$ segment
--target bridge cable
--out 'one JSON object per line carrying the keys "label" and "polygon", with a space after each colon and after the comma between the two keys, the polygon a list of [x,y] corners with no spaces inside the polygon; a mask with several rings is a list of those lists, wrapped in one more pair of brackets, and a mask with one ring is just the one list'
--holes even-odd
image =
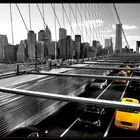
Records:
{"label": "bridge cable", "polygon": [[[88,19],[86,12],[87,14],[88,10],[86,4],[85,5],[85,13],[84,11],[85,15],[86,21],[88,25],[88,29],[90,37],[90,43],[90,45],[92,41],[91,40],[92,40],[91,37],[92,36],[94,35],[92,34],[91,33],[91,27],[89,22],[91,21]],[[94,38],[95,37],[93,37],[93,38]]]}
{"label": "bridge cable", "polygon": [[61,28],[61,25],[57,16],[54,8],[52,5],[52,4],[51,2],[51,6],[56,18],[60,28]]}
{"label": "bridge cable", "polygon": [[29,12],[29,17],[30,29],[31,31],[31,15],[30,4],[28,4]]}
{"label": "bridge cable", "polygon": [[[42,12],[44,21],[45,21],[44,8],[44,4],[42,4]],[[44,31],[45,29],[45,24],[43,23]]]}
{"label": "bridge cable", "polygon": [[[72,6],[71,8],[71,3],[70,6],[72,12],[75,19],[76,22],[76,17],[74,13]],[[79,25],[77,26],[81,34],[81,31],[79,27]]]}
{"label": "bridge cable", "polygon": [[[93,7],[93,4],[90,4],[90,9],[93,20],[95,18],[95,14],[92,13],[96,13],[92,11],[96,9]],[[98,30],[94,31],[96,35],[96,41],[99,40],[99,34],[97,32],[99,31],[96,31]],[[96,24],[97,24],[95,20],[94,24],[92,21],[92,24],[95,30],[95,27],[96,29]]]}
{"label": "bridge cable", "polygon": [[85,42],[83,34],[83,20],[81,14],[82,16],[82,9],[80,13],[79,9],[77,5],[77,10],[80,16],[81,20],[81,35],[83,39],[83,42]]}
{"label": "bridge cable", "polygon": [[[64,8],[62,5],[62,15],[63,19],[62,17],[63,21],[63,26],[65,29],[65,23],[64,12]],[[63,3],[61,4],[63,5]]]}
{"label": "bridge cable", "polygon": [[12,43],[14,46],[14,41],[13,28],[13,24],[12,15],[12,11],[11,4],[9,4],[10,8],[10,13],[11,25],[11,29],[12,39]]}
{"label": "bridge cable", "polygon": [[62,4],[64,12],[70,25],[73,35],[75,35],[73,29],[71,25],[71,22],[70,22],[66,11],[63,5],[64,4]]}
{"label": "bridge cable", "polygon": [[[88,36],[88,38],[90,42],[90,38],[89,35],[87,31],[87,29],[85,25],[85,22],[83,21],[86,33],[87,37],[86,35],[86,40]],[[81,3],[81,8],[84,14],[85,14],[85,12]]]}
{"label": "bridge cable", "polygon": [[56,42],[57,44],[56,40],[57,42],[57,35],[56,22],[55,11],[56,13],[55,8],[55,3],[54,5],[54,21],[55,27],[54,25],[55,31],[55,41],[56,39],[55,44],[55,60],[56,58],[56,50],[57,48],[56,49],[57,45]]}
{"label": "bridge cable", "polygon": [[25,22],[23,17],[17,4],[16,5],[16,6],[21,17],[25,27],[28,33],[28,31],[29,31]]}
{"label": "bridge cable", "polygon": [[[71,24],[71,19],[70,17],[70,21],[69,19],[66,11],[63,4],[62,3],[63,10],[65,14],[71,29],[71,34],[72,32],[74,36],[75,35]],[[73,51],[71,47],[70,52],[71,57],[73,60]],[[70,4],[69,6],[69,11],[70,9]],[[71,17],[71,15],[69,16]],[[70,13],[71,13],[71,12],[70,11]]]}
{"label": "bridge cable", "polygon": [[47,26],[47,25],[43,16],[39,7],[37,3],[36,4],[36,5],[41,16],[45,26]]}

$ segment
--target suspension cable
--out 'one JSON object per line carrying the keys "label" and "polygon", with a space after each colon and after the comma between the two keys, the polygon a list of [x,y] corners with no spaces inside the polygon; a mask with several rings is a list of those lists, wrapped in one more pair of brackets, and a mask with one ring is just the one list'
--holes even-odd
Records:
{"label": "suspension cable", "polygon": [[[45,22],[45,19],[44,16],[45,18],[44,13],[44,4],[42,4],[42,8],[43,18]],[[45,29],[45,24],[43,23],[44,31]]]}
{"label": "suspension cable", "polygon": [[[103,8],[102,8],[101,4],[99,5],[99,9],[101,14],[101,16],[105,18],[104,22],[106,20],[105,12],[103,11]],[[102,26],[103,27],[102,30],[104,33],[102,33],[103,41],[104,41],[103,43],[105,42],[105,35],[103,34],[108,31],[106,30],[105,26]],[[104,45],[104,44],[103,44]]]}
{"label": "suspension cable", "polygon": [[[77,25],[78,25],[77,18],[77,14],[76,3],[75,5],[75,12],[76,24]],[[78,33],[78,29],[76,25],[76,33],[77,35]]]}
{"label": "suspension cable", "polygon": [[[70,7],[72,11],[73,15],[75,19],[76,22],[76,18],[72,7],[71,8],[71,4]],[[78,28],[81,34],[81,31],[79,27],[79,26],[78,24]]]}
{"label": "suspension cable", "polygon": [[12,13],[11,4],[9,4],[10,8],[10,12],[11,24],[11,29],[12,39],[12,43],[14,46],[14,41],[13,28],[13,24],[12,17]]}
{"label": "suspension cable", "polygon": [[[91,14],[90,15],[92,20],[93,16],[92,9],[89,3],[89,9]],[[96,37],[98,36],[96,31],[95,30]],[[93,21],[92,24],[92,25],[94,29]],[[93,34],[94,35],[94,31]],[[94,37],[94,38],[95,38],[95,37]]]}
{"label": "suspension cable", "polygon": [[[89,21],[92,23],[89,10],[90,10],[88,7],[88,5],[86,6],[89,18]],[[94,36],[93,31],[91,27],[91,24],[89,22],[90,31],[91,35],[93,38],[94,40]],[[91,45],[92,43],[92,38],[91,40]]]}
{"label": "suspension cable", "polygon": [[[64,13],[64,9],[62,5],[62,12],[63,22],[63,26],[65,29],[65,22]],[[63,3],[62,4],[63,6]]]}
{"label": "suspension cable", "polygon": [[25,22],[23,17],[17,4],[16,5],[16,6],[21,17],[24,24],[27,31],[28,32],[29,31]]}
{"label": "suspension cable", "polygon": [[[71,12],[70,3],[69,5],[69,9],[70,21],[70,26],[71,24]],[[70,27],[70,31],[72,37],[72,29]]]}
{"label": "suspension cable", "polygon": [[[89,37],[89,34],[88,35],[87,28],[85,27],[86,30],[86,33],[90,42],[90,37]],[[83,11],[84,11],[84,9],[81,3],[81,7]],[[85,15],[85,12],[84,12],[84,15]],[[83,22],[84,23],[84,22]],[[85,24],[84,24],[85,25]]]}
{"label": "suspension cable", "polygon": [[54,8],[51,3],[51,6],[55,15],[55,16],[60,27],[61,29],[61,25],[57,16]]}
{"label": "suspension cable", "polygon": [[[55,44],[55,60],[56,58],[56,47],[57,35],[56,24],[55,11],[54,13],[54,21],[55,27],[54,25],[55,31],[55,41],[56,39]],[[55,3],[54,5],[54,12],[55,10]]]}
{"label": "suspension cable", "polygon": [[[91,8],[90,8],[93,20],[95,16],[95,14],[92,14],[96,12],[93,12],[93,8],[95,11],[95,7],[94,9],[93,4],[91,4]],[[99,40],[99,34],[98,32],[97,34],[98,30],[95,31],[96,37],[97,39],[95,40]],[[95,26],[93,25],[94,27],[94,29],[97,24],[95,20]],[[92,22],[92,24],[93,24],[93,23]]]}
{"label": "suspension cable", "polygon": [[31,15],[30,4],[28,4],[29,10],[29,17],[30,29],[31,31]]}
{"label": "suspension cable", "polygon": [[81,35],[83,39],[84,42],[83,30],[83,24],[82,15],[81,17],[82,13],[82,9],[81,12],[81,14],[80,14],[78,6],[77,5],[77,10],[80,16],[81,20]]}
{"label": "suspension cable", "polygon": [[67,14],[65,9],[63,5],[64,4],[62,4],[65,14],[70,25],[73,35],[75,35],[72,27]]}
{"label": "suspension cable", "polygon": [[43,21],[45,26],[47,26],[45,22],[45,20],[43,16],[39,7],[37,3],[36,4],[36,5],[38,9]]}
{"label": "suspension cable", "polygon": [[[118,19],[119,23],[122,24],[118,13],[116,7],[114,3],[113,4],[114,8]],[[127,45],[129,49],[130,49],[127,39],[124,32],[123,28],[122,27],[122,32]]]}

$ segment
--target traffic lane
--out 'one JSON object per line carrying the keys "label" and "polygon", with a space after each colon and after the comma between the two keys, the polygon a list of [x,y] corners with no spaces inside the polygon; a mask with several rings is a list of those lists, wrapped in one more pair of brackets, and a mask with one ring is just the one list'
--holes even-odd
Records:
{"label": "traffic lane", "polygon": [[119,101],[126,86],[126,84],[121,85],[119,84],[113,83],[105,92],[99,99],[109,100],[114,101]]}

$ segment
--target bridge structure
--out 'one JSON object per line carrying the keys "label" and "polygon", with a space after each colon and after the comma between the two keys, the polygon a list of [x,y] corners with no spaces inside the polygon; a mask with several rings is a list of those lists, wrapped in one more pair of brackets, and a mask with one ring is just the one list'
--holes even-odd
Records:
{"label": "bridge structure", "polygon": [[[140,71],[139,64],[140,66],[140,55],[135,53],[121,54],[113,54],[113,52],[109,55],[107,53],[107,58],[95,61],[85,61],[82,63],[77,63],[77,64],[82,64],[85,66],[60,66],[60,68],[70,69],[71,73],[67,72],[54,73],[49,71],[43,71],[39,70],[37,62],[38,58],[37,45],[36,47],[37,42],[29,39],[28,47],[32,47],[28,50],[34,51],[32,59],[36,59],[34,68],[20,70],[20,64],[14,69],[7,69],[7,71],[13,71],[5,74],[3,70],[0,72],[3,79],[2,83],[5,83],[6,79],[11,77],[21,78],[27,78],[27,81],[17,87],[11,84],[11,87],[5,87],[0,86],[0,91],[2,94],[2,99],[0,104],[1,108],[2,114],[3,119],[0,120],[0,128],[2,128],[0,131],[0,135],[4,136],[8,133],[18,128],[22,127],[26,127],[29,125],[35,124],[35,125],[51,115],[62,107],[68,103],[77,103],[89,105],[98,106],[114,109],[124,109],[136,111],[140,111],[140,104],[129,104],[120,102],[120,101],[124,95],[124,91],[120,98],[115,100],[110,100],[111,95],[106,95],[105,98],[99,98],[101,95],[98,96],[98,98],[93,98],[77,97],[83,92],[83,88],[87,81],[85,80],[94,79],[103,79],[112,80],[111,84],[115,80],[120,80],[135,81],[140,82],[140,77],[138,76],[134,77],[130,75],[129,77],[116,76],[112,76],[104,75],[103,73],[99,74],[85,74],[73,73],[74,70],[78,71],[83,70],[97,70],[116,70],[120,71],[123,70]],[[65,27],[65,17],[67,18],[69,25],[70,23],[71,34],[75,35],[81,32],[81,36],[84,41],[88,40],[91,43],[95,37],[101,41],[96,40],[96,45],[89,48],[95,50],[88,53],[94,52],[94,56],[92,55],[89,57],[93,58],[97,58],[97,54],[100,54],[101,49],[100,49],[102,45],[100,44],[105,38],[101,35],[99,29],[95,34],[91,29],[91,32],[88,32],[85,26],[80,26],[78,22],[78,12],[81,20],[81,24],[87,24],[88,28],[95,25],[88,22],[83,22],[83,16],[77,11],[79,10],[77,5],[75,5],[75,13],[72,7],[73,6],[69,5],[70,11],[70,17],[72,13],[76,22],[76,27],[77,33],[75,34],[74,30],[71,24],[71,17],[69,21],[68,14],[65,9],[65,5],[62,3],[63,21],[63,26]],[[57,79],[59,77],[58,82],[59,80],[65,81],[66,78],[73,78],[82,79],[85,83],[83,82],[80,90],[76,90],[74,94],[61,94],[62,91],[58,93],[48,92],[46,88],[45,91],[39,91],[33,88],[39,87],[41,82],[44,81],[49,85],[48,81],[52,78]],[[95,4],[85,4],[85,8],[82,3],[79,7],[80,7],[82,12],[86,9],[84,16],[87,21],[94,16],[90,8],[99,8],[103,13],[103,5],[99,6]],[[56,12],[55,5],[51,4],[55,19],[54,18],[55,26],[55,35],[56,33],[56,21],[60,27],[62,26],[59,20],[58,16]],[[44,15],[44,11],[41,12],[40,8],[38,4],[36,4],[41,17],[43,21],[44,27],[46,24]],[[26,23],[17,4],[16,5],[28,33],[31,33],[27,27]],[[28,82],[28,76],[41,77],[37,82],[34,79]],[[78,54],[76,59],[84,58],[84,52],[80,51],[82,52]],[[55,59],[57,54],[56,49],[56,41],[55,43],[54,48]],[[127,39],[123,30],[122,29],[126,44],[128,44]],[[110,46],[106,46],[107,52],[111,51],[110,50]],[[17,114],[21,118],[16,123]],[[34,85],[32,90],[26,90],[31,86],[32,88],[32,84]],[[70,56],[70,60],[74,57],[71,51]],[[48,108],[48,104],[53,101],[51,106],[52,107]],[[86,38],[82,31],[85,28]],[[78,43],[82,43],[80,41],[74,46],[78,48]],[[31,28],[31,14],[30,16],[30,30]],[[107,31],[103,26],[102,30]],[[76,37],[75,42],[80,38]],[[58,90],[54,91],[57,92],[60,90],[58,85]],[[25,110],[25,112],[22,119],[22,114]],[[14,37],[12,33],[12,40],[14,40]],[[74,50],[75,54],[79,51]],[[124,66],[130,66],[129,69]],[[27,105],[31,103],[31,107]],[[120,18],[118,18],[120,23],[121,24]],[[12,17],[12,10],[11,12],[11,19]],[[44,79],[47,77],[46,82]],[[41,9],[43,10],[43,4]],[[116,11],[115,4],[114,6],[115,10]],[[98,15],[94,15],[99,18]],[[119,45],[117,49],[121,47]],[[124,67],[118,67],[122,65]],[[27,86],[29,82],[31,84]],[[44,84],[42,88],[46,86]],[[69,92],[66,89],[65,92]],[[37,104],[37,107],[33,106]],[[26,105],[27,109],[24,109]],[[3,111],[7,109],[7,112]],[[118,17],[118,12],[116,16]],[[65,79],[62,80],[61,77]],[[22,89],[17,89],[23,87]],[[93,35],[96,34],[96,37]],[[78,94],[75,93],[78,91]],[[68,48],[70,52],[70,48]],[[12,113],[8,115],[8,113]],[[9,120],[6,118],[10,118]],[[11,24],[12,26],[12,19]],[[23,104],[20,103],[23,102]]]}

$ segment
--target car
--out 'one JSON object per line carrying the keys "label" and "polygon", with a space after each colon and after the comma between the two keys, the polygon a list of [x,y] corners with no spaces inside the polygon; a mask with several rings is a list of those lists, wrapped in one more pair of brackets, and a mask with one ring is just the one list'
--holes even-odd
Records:
{"label": "car", "polygon": [[131,72],[130,68],[131,69],[129,66],[124,67],[128,69],[122,70],[124,71],[128,74],[132,73]]}
{"label": "car", "polygon": [[[140,125],[140,112],[136,111],[131,111],[128,109],[119,109],[116,111],[115,118],[115,125],[118,129],[119,128],[130,130],[137,131],[139,129]],[[133,104],[139,104],[139,101],[137,99],[131,98],[122,98],[121,102]]]}
{"label": "car", "polygon": [[86,105],[85,109],[84,110],[78,119],[78,122],[81,127],[82,124],[82,126],[90,128],[101,128],[102,125],[103,127],[103,122],[102,124],[105,114],[106,116],[106,112],[105,108],[94,106],[90,105]]}
{"label": "car", "polygon": [[139,91],[140,89],[140,81],[130,81],[128,87],[129,89],[135,91]]}
{"label": "car", "polygon": [[[120,84],[126,84],[127,82],[127,80],[123,80],[117,79],[119,80],[115,80],[115,83]],[[128,76],[126,72],[122,70],[122,71],[119,72],[118,75],[119,76],[127,77]]]}
{"label": "car", "polygon": [[92,80],[88,81],[86,87],[85,85],[85,90],[92,89],[103,89],[107,84],[107,80],[105,79],[94,79],[96,80]]}

